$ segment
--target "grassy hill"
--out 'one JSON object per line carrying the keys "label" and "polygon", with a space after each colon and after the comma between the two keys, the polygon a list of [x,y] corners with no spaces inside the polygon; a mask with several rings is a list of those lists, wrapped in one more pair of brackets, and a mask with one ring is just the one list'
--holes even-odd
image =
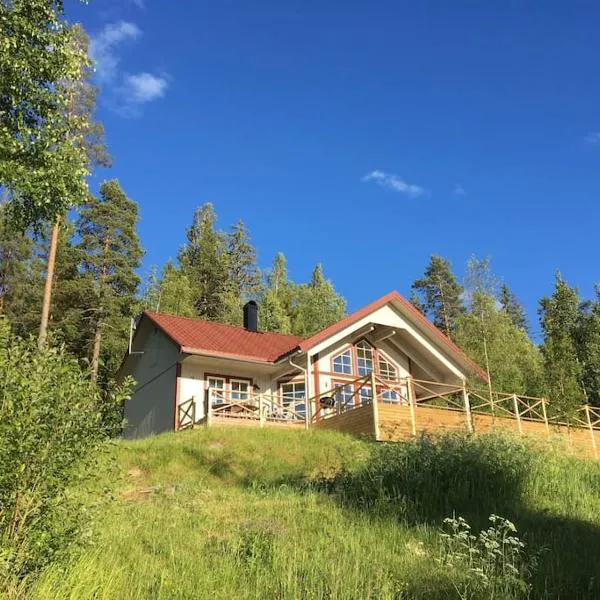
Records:
{"label": "grassy hill", "polygon": [[[558,452],[527,449],[518,439],[449,437],[436,442],[425,439],[391,445],[365,443],[337,433],[213,428],[164,435],[137,442],[118,442],[100,488],[89,492],[89,505],[94,517],[92,542],[49,570],[33,585],[31,596],[38,599],[261,598],[287,599],[520,598],[600,598],[600,464],[564,456]],[[488,517],[492,512],[512,520],[526,546],[510,551],[510,543],[486,538],[493,548],[486,550],[463,534],[444,538],[440,529],[445,516],[462,516],[472,525],[474,534],[489,526]]]}

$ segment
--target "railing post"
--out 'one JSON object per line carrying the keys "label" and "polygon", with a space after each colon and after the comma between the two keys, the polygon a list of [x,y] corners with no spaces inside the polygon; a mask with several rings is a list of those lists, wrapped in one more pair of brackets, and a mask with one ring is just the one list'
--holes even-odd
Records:
{"label": "railing post", "polygon": [[597,448],[596,445],[595,434],[590,416],[590,412],[589,405],[585,403],[585,409],[587,421],[591,436],[592,440],[592,445],[594,453],[594,458],[598,458]]}
{"label": "railing post", "polygon": [[417,436],[416,417],[416,399],[414,391],[414,385],[411,376],[407,380],[407,385],[409,404],[411,420],[411,427],[413,436]]}
{"label": "railing post", "polygon": [[549,422],[548,421],[546,407],[546,399],[542,397],[542,411],[545,425],[546,429],[547,435],[550,436]]}
{"label": "railing post", "polygon": [[259,415],[260,427],[263,428],[264,426],[265,419],[264,412],[264,403],[263,394],[259,394],[258,397]]}
{"label": "railing post", "polygon": [[373,370],[370,375],[371,388],[372,394],[372,410],[373,414],[374,428],[375,440],[378,441],[380,440],[380,431],[379,414],[377,394],[377,385],[376,376]]}
{"label": "railing post", "polygon": [[196,400],[195,396],[191,396],[192,408],[192,414],[191,421],[192,419],[191,428],[193,429],[196,423]]}
{"label": "railing post", "polygon": [[462,391],[463,395],[464,407],[466,418],[467,424],[467,428],[469,433],[473,433],[473,423],[470,404],[469,394],[468,394],[465,382],[463,381]]}
{"label": "railing post", "polygon": [[212,401],[210,395],[210,390],[206,390],[207,411],[206,422],[209,427],[212,425],[213,417],[213,412]]}
{"label": "railing post", "polygon": [[517,420],[517,424],[519,433],[522,434],[522,427],[520,415],[520,411],[518,403],[518,398],[516,394],[512,394],[515,417]]}

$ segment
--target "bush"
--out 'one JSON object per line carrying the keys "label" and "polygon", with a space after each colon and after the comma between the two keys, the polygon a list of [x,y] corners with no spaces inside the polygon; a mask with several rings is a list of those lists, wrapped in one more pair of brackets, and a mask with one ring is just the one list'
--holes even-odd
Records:
{"label": "bush", "polygon": [[517,530],[513,522],[496,515],[489,515],[490,526],[476,535],[471,534],[471,527],[462,517],[445,519],[441,538],[443,543],[439,563],[461,574],[465,580],[458,590],[461,598],[472,597],[478,593],[486,595],[491,598],[514,598],[527,597],[531,589],[530,578],[537,563],[535,556],[528,556],[525,551],[526,546],[517,535]]}
{"label": "bush", "polygon": [[519,502],[534,452],[519,439],[494,435],[470,436],[466,434],[448,434],[440,437],[424,436],[401,443],[388,443],[377,446],[367,464],[358,472],[346,472],[326,484],[332,492],[337,493],[345,504],[394,513],[402,519],[410,522],[429,521],[440,521],[449,514],[459,513],[470,519],[476,519],[476,526],[483,526],[482,514],[498,513],[512,515]]}
{"label": "bush", "polygon": [[114,421],[109,425],[104,417],[106,402],[117,407],[125,398],[128,385],[114,389],[107,401],[73,358],[68,357],[62,350],[49,348],[39,352],[32,344],[12,337],[6,324],[0,320],[0,584],[16,580],[47,565],[81,532],[84,521],[76,493],[77,484],[93,471],[102,455],[100,451],[113,432]]}

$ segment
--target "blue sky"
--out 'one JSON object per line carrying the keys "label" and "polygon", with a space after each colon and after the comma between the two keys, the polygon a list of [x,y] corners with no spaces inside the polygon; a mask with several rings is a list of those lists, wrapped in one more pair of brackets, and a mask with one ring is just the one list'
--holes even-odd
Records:
{"label": "blue sky", "polygon": [[525,305],[537,331],[537,299],[551,291],[556,268],[587,297],[597,280],[600,183],[600,78],[598,74],[600,5],[589,2],[488,2],[307,1],[241,0],[159,2],[155,0],[91,0],[88,6],[68,4],[70,18],[82,21],[93,38],[101,91],[99,116],[104,123],[115,166],[100,176],[117,177],[141,210],[140,236],[147,251],[145,266],[175,257],[197,204],[213,201],[223,228],[241,217],[247,224],[264,267],[278,250],[286,254],[292,279],[307,280],[315,263],[321,262],[352,310],[394,288],[406,294],[433,252],[451,259],[459,276],[469,255],[491,256],[494,269],[514,290]]}

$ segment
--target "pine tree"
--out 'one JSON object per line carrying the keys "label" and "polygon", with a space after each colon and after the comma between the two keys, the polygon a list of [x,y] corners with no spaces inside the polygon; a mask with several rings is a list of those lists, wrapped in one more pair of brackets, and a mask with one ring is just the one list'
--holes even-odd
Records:
{"label": "pine tree", "polygon": [[585,400],[582,385],[582,367],[577,355],[576,341],[577,329],[580,317],[580,301],[577,291],[569,286],[558,273],[555,280],[555,289],[551,297],[545,297],[540,300],[540,319],[544,337],[542,348],[546,384],[550,397],[550,408],[555,414],[568,415]]}
{"label": "pine tree", "polygon": [[139,278],[136,272],[143,254],[136,231],[138,212],[137,204],[128,198],[116,180],[102,182],[99,198],[92,197],[82,210],[77,225],[77,233],[80,240],[78,246],[82,259],[82,288],[89,297],[91,325],[90,329],[91,363],[92,378],[97,379],[101,357],[108,372],[115,366],[126,342],[129,320],[134,313],[137,305],[136,294],[139,284]]}
{"label": "pine tree", "polygon": [[275,257],[270,271],[267,276],[267,284],[261,304],[260,314],[260,326],[263,331],[270,331],[282,333],[291,333],[292,328],[293,299],[295,287],[293,283],[289,281],[287,273],[286,259],[283,253],[278,253]]}
{"label": "pine tree", "polygon": [[324,277],[322,265],[318,264],[313,271],[310,284],[300,286],[297,290],[297,296],[292,325],[293,334],[304,336],[310,335],[341,319],[345,315],[346,303],[344,298],[337,294],[331,282]]}
{"label": "pine tree", "polygon": [[244,302],[250,299],[254,299],[259,296],[262,290],[262,282],[260,270],[257,264],[256,250],[252,244],[243,221],[239,220],[232,228],[231,232],[227,236],[227,249],[226,253],[229,279],[234,291],[240,298]]}
{"label": "pine tree", "polygon": [[39,314],[41,306],[41,287],[43,283],[42,271],[43,265],[42,260],[36,250],[36,240],[31,232],[24,233],[13,228],[8,213],[8,206],[0,203],[0,316],[6,317],[11,325],[14,333],[22,337],[27,337],[36,331],[39,320]]}
{"label": "pine tree", "polygon": [[464,311],[462,300],[463,289],[452,272],[450,262],[440,256],[432,255],[423,277],[415,281],[412,286],[413,291],[420,297],[425,314],[430,318],[437,327],[450,337],[455,327],[456,320]]}
{"label": "pine tree", "polygon": [[225,241],[222,234],[215,229],[216,215],[212,204],[207,203],[196,209],[193,222],[187,233],[187,242],[180,252],[179,258],[182,270],[187,277],[192,287],[194,295],[193,303],[198,317],[216,321],[224,321],[227,315],[223,296],[230,291],[227,276],[228,263],[226,253]]}
{"label": "pine tree", "polygon": [[412,305],[420,312],[424,314],[425,313],[425,309],[419,297],[414,290],[412,290],[410,296],[409,300]]}
{"label": "pine tree", "polygon": [[578,354],[582,368],[582,373],[581,377],[584,391],[587,401],[596,406],[600,406],[600,286],[595,286],[596,298],[582,304],[575,339]]}
{"label": "pine tree", "polygon": [[515,294],[512,293],[506,284],[501,285],[499,300],[503,310],[509,317],[514,325],[524,331],[528,331],[527,324],[527,319],[523,307],[518,300]]}

